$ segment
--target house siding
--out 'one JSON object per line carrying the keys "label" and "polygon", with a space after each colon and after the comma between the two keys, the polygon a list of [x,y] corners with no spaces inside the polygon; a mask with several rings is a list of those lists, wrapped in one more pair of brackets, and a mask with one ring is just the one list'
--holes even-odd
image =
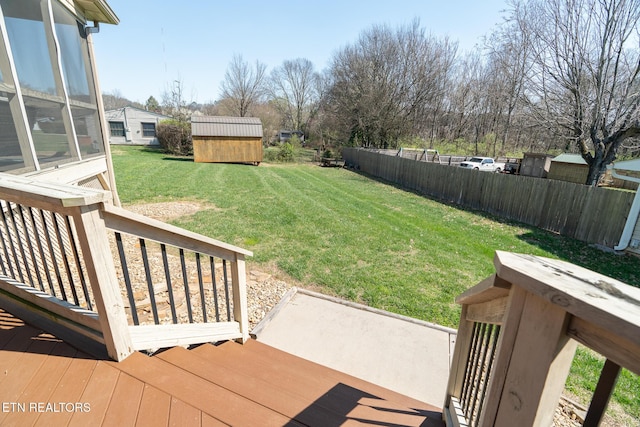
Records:
{"label": "house siding", "polygon": [[126,107],[119,109],[106,111],[105,115],[108,122],[121,122],[124,126],[125,136],[114,136],[109,134],[109,143],[115,145],[160,145],[157,137],[144,136],[143,127],[143,123],[153,123],[157,129],[158,124],[162,121],[171,118],[164,115],[151,112],[130,107]]}

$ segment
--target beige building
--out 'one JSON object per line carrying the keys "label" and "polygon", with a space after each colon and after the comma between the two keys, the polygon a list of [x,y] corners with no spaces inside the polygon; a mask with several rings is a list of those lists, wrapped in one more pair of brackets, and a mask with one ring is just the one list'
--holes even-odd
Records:
{"label": "beige building", "polygon": [[259,164],[263,158],[263,149],[262,145],[263,131],[262,124],[259,118],[247,117],[203,116],[192,116],[191,123],[194,158],[194,162],[231,163],[244,163]]}
{"label": "beige building", "polygon": [[585,160],[578,154],[568,154],[564,153],[552,159],[551,160],[547,176],[548,179],[552,179],[580,184],[585,184],[589,172],[589,168]]}

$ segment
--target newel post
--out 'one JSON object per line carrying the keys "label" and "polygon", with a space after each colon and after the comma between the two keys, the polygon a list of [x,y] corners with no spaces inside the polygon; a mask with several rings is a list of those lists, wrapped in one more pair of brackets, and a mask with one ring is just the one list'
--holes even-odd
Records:
{"label": "newel post", "polygon": [[511,304],[507,313],[496,355],[496,369],[490,385],[489,402],[478,425],[512,425],[547,426],[552,424],[554,412],[562,392],[576,350],[577,342],[570,339],[566,334],[567,327],[571,317],[564,309],[533,294],[526,291],[514,284],[512,288],[512,301],[517,300],[518,304]]}
{"label": "newel post", "polygon": [[74,222],[93,294],[104,339],[108,354],[113,360],[122,361],[134,351],[129,332],[129,328],[123,303],[112,254],[104,221],[101,214],[102,203],[80,206],[79,213],[74,215]]}
{"label": "newel post", "polygon": [[233,297],[233,308],[234,318],[239,324],[242,337],[236,341],[243,343],[249,339],[248,307],[247,302],[246,277],[246,268],[244,256],[243,254],[235,253],[235,260],[231,262],[232,283]]}

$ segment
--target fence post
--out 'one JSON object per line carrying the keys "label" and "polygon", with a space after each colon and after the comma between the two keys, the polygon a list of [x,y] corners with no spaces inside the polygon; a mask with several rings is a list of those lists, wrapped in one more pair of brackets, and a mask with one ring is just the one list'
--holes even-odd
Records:
{"label": "fence post", "polygon": [[122,361],[134,351],[130,335],[125,311],[111,251],[107,236],[107,232],[104,221],[100,213],[102,203],[89,205],[81,206],[78,213],[74,215],[74,221],[77,234],[95,300],[99,320],[108,354],[113,360]]}
{"label": "fence post", "polygon": [[232,283],[233,295],[233,307],[234,319],[239,322],[240,330],[242,336],[238,341],[242,343],[246,342],[249,338],[249,329],[247,300],[246,281],[246,269],[244,255],[240,254],[236,254],[236,259],[231,262]]}

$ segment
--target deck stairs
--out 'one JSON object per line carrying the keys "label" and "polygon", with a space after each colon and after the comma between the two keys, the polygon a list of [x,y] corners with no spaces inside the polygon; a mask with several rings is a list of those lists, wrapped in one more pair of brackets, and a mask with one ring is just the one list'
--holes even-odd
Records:
{"label": "deck stairs", "polygon": [[203,344],[191,350],[178,346],[152,355],[136,352],[122,362],[99,360],[80,351],[53,336],[28,325],[0,310],[0,401],[4,403],[0,416],[0,426],[57,425],[155,426],[160,425],[203,426],[229,425],[244,426],[329,426],[366,424],[416,426],[442,426],[442,415],[439,409],[389,390],[284,352],[251,339],[243,345],[230,340],[219,345]]}

